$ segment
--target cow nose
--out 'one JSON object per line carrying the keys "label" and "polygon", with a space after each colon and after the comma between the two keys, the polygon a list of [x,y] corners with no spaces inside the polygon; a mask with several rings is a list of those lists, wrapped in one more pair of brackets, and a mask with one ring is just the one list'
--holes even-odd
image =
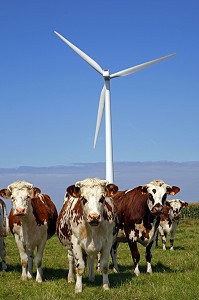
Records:
{"label": "cow nose", "polygon": [[95,213],[93,214],[89,214],[87,219],[88,219],[89,224],[94,225],[98,225],[100,221],[101,217],[100,218],[100,214]]}
{"label": "cow nose", "polygon": [[154,214],[161,214],[163,207],[161,204],[157,204],[153,207],[152,212]]}
{"label": "cow nose", "polygon": [[15,215],[24,215],[25,213],[25,208],[17,208],[15,212]]}

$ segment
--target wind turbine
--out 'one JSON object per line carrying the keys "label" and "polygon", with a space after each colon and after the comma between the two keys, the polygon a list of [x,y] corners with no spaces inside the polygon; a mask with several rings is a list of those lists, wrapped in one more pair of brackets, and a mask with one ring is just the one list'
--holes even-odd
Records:
{"label": "wind turbine", "polygon": [[103,88],[101,92],[98,110],[95,135],[94,140],[94,148],[95,148],[102,117],[104,108],[105,105],[105,121],[106,143],[106,179],[110,182],[108,183],[113,183],[114,179],[113,162],[112,136],[111,108],[110,101],[110,80],[117,77],[125,76],[143,69],[166,59],[175,55],[175,53],[141,64],[129,68],[112,74],[110,74],[108,69],[103,69],[91,58],[85,53],[65,38],[60,34],[54,30],[54,33],[59,37],[83,59],[92,67],[102,75],[105,81]]}

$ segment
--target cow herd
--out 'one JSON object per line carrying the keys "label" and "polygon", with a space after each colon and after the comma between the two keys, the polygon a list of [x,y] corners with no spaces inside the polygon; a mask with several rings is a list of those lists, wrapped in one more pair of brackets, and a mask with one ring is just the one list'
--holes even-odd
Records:
{"label": "cow herd", "polygon": [[46,241],[56,233],[62,245],[67,249],[69,266],[68,277],[68,282],[74,282],[76,278],[75,289],[76,293],[82,292],[82,277],[87,263],[89,280],[94,282],[95,276],[95,261],[102,274],[104,291],[109,289],[108,271],[109,267],[109,256],[111,255],[114,271],[119,272],[117,260],[117,250],[120,242],[127,242],[131,253],[134,273],[138,277],[140,255],[137,245],[139,243],[146,247],[146,253],[147,273],[152,274],[151,260],[152,256],[151,251],[154,241],[158,242],[158,231],[161,236],[164,250],[166,250],[166,235],[170,234],[171,251],[173,249],[174,237],[179,220],[181,208],[187,207],[188,203],[178,199],[167,200],[167,195],[174,195],[180,191],[179,187],[170,185],[161,180],[154,180],[149,183],[124,191],[118,191],[118,187],[114,184],[109,184],[108,181],[95,178],[87,178],[72,185],[67,188],[62,209],[58,215],[55,205],[47,194],[42,194],[40,189],[25,181],[15,181],[6,188],[0,190],[0,197],[11,200],[12,206],[9,216],[7,214],[5,202],[0,198],[0,254],[2,261],[2,270],[7,270],[6,259],[5,238],[10,230],[14,237],[20,254],[22,272],[21,276],[22,280],[33,277],[33,261],[36,268],[36,282],[42,282],[42,259]]}

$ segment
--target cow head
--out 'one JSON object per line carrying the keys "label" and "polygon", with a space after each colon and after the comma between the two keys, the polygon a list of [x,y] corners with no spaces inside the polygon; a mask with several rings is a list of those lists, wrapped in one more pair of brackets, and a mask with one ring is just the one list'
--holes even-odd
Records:
{"label": "cow head", "polygon": [[101,180],[97,178],[89,178],[82,181],[78,181],[75,185],[69,186],[67,189],[67,193],[71,196],[80,199],[83,210],[84,218],[91,226],[98,226],[103,219],[104,213],[104,208],[106,204],[110,200],[109,198],[115,194],[118,190],[117,186],[113,184],[108,184],[108,181],[104,180]]}
{"label": "cow head", "polygon": [[13,213],[16,216],[23,216],[27,214],[30,206],[31,200],[31,199],[35,197],[35,195],[41,192],[39,188],[34,188],[33,185],[27,182],[23,181],[16,181],[8,186],[7,189],[4,189],[0,190],[0,195],[3,197],[12,201],[12,205]]}
{"label": "cow head", "polygon": [[153,215],[157,215],[161,213],[166,200],[166,198],[168,194],[173,195],[180,191],[180,188],[176,186],[171,186],[165,183],[164,181],[160,180],[155,180],[147,184],[142,186],[142,194],[146,194],[148,195],[148,199],[147,201],[149,210]]}
{"label": "cow head", "polygon": [[188,205],[188,203],[183,201],[179,199],[173,199],[171,200],[166,200],[166,201],[165,205],[170,208],[169,212],[169,216],[171,220],[178,220],[180,218],[181,210],[182,208],[186,208]]}

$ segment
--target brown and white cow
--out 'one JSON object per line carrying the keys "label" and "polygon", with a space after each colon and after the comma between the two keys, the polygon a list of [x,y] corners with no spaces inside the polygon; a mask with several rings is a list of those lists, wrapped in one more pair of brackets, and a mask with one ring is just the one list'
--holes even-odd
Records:
{"label": "brown and white cow", "polygon": [[2,270],[7,270],[6,259],[6,251],[4,238],[8,235],[9,229],[9,224],[8,219],[6,206],[5,202],[1,199],[0,200],[0,255],[2,262]]}
{"label": "brown and white cow", "polygon": [[183,201],[179,199],[174,199],[170,200],[167,200],[164,207],[163,208],[162,214],[160,216],[160,222],[157,233],[156,242],[156,247],[158,247],[158,232],[160,233],[162,241],[163,246],[163,250],[166,250],[166,240],[167,234],[170,234],[170,250],[174,250],[173,243],[174,245],[174,237],[178,226],[182,208],[186,208],[188,205],[188,203]]}
{"label": "brown and white cow", "polygon": [[82,274],[84,273],[85,265],[85,254],[87,258],[89,272],[89,280],[94,282],[94,262],[99,252],[101,256],[100,267],[103,277],[103,289],[105,290],[109,289],[108,271],[109,267],[109,257],[111,248],[113,241],[113,232],[115,224],[115,215],[113,203],[111,198],[118,190],[117,186],[113,184],[108,184],[107,180],[102,180],[95,178],[89,178],[82,181],[76,182],[76,184],[68,187],[65,197],[65,200],[57,221],[57,234],[61,243],[68,249],[68,259],[69,263],[68,282],[74,282],[74,264],[76,267],[76,279],[75,292],[77,293],[82,292]]}
{"label": "brown and white cow", "polygon": [[15,238],[19,250],[22,268],[22,279],[32,278],[33,274],[32,274],[34,250],[37,247],[37,252],[35,258],[35,263],[37,271],[36,278],[36,282],[42,282],[42,268],[41,268],[44,249],[47,239],[51,237],[56,231],[57,211],[55,206],[48,195],[42,194],[39,188],[33,187],[33,185],[24,181],[16,181],[8,186],[7,188],[0,191],[1,196],[12,201],[12,208],[9,215],[9,221],[10,229]]}
{"label": "brown and white cow", "polygon": [[134,272],[137,277],[140,273],[138,263],[139,265],[140,256],[137,245],[137,242],[146,247],[146,251],[147,273],[152,274],[151,259],[152,257],[151,250],[159,223],[162,210],[168,194],[175,194],[179,192],[180,188],[166,184],[161,180],[155,180],[147,184],[133,188],[135,189],[124,191],[119,191],[113,198],[114,204],[116,209],[119,222],[117,240],[113,245],[111,252],[114,271],[118,272],[119,270],[116,258],[117,258],[117,249],[120,242],[128,242],[134,265]]}

